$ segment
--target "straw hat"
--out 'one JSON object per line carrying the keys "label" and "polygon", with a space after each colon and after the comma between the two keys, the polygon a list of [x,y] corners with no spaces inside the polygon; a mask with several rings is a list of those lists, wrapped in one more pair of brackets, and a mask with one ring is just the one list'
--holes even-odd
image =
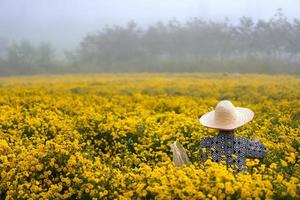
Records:
{"label": "straw hat", "polygon": [[219,129],[224,130],[232,130],[241,126],[247,123],[252,120],[254,116],[254,112],[248,108],[236,107],[229,101],[227,100],[223,100],[218,103],[214,111],[209,112],[200,117],[200,123],[205,126],[211,128]]}

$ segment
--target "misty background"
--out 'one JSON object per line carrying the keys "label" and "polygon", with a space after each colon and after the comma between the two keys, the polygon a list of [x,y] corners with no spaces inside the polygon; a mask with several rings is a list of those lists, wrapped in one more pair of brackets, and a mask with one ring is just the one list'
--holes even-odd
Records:
{"label": "misty background", "polygon": [[270,0],[256,1],[246,0],[202,1],[196,0],[176,1],[166,0],[162,1],[134,0],[119,1],[115,0],[110,1],[94,0],[85,1],[73,0],[25,0],[21,1],[13,0],[0,0],[0,75],[21,74],[52,73],[87,72],[198,72],[206,71],[237,72],[288,73],[300,73],[300,2],[296,0]]}

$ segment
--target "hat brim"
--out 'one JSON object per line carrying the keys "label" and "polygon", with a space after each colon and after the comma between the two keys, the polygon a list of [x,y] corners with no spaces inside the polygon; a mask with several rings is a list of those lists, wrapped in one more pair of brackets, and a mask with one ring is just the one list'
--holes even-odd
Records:
{"label": "hat brim", "polygon": [[229,124],[219,124],[219,123],[215,121],[215,111],[212,111],[205,114],[201,116],[199,120],[202,125],[207,127],[212,128],[224,130],[232,130],[244,125],[245,124],[252,120],[254,116],[254,112],[248,108],[236,107],[237,115],[237,119],[233,122]]}

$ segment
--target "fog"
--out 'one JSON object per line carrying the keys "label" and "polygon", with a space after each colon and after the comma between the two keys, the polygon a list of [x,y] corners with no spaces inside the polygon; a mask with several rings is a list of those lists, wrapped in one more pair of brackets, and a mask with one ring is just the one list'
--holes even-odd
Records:
{"label": "fog", "polygon": [[88,0],[86,1],[77,0],[0,0],[0,36],[12,40],[16,40],[27,39],[35,43],[49,41],[58,49],[64,48],[68,49],[76,47],[82,38],[89,32],[93,32],[100,29],[106,25],[110,25],[114,24],[121,25],[125,25],[128,21],[133,20],[142,26],[146,26],[157,21],[166,21],[175,18],[182,22],[194,17],[199,17],[212,20],[222,20],[227,17],[233,23],[237,22],[240,17],[245,16],[250,17],[255,20],[260,19],[269,19],[278,8],[282,8],[285,15],[288,19],[296,18],[300,18],[300,1],[296,0],[221,0],[223,1],[215,0],[187,0],[183,1],[167,0],[113,0],[109,1],[101,0]]}
{"label": "fog", "polygon": [[131,72],[227,72],[250,73],[281,73],[300,74],[300,1],[294,0],[263,0],[259,1],[249,0],[226,0],[220,1],[214,0],[206,1],[194,0],[178,1],[166,0],[162,1],[154,0],[114,0],[110,1],[94,0],[85,1],[73,0],[0,0],[0,75],[12,75],[56,73]]}

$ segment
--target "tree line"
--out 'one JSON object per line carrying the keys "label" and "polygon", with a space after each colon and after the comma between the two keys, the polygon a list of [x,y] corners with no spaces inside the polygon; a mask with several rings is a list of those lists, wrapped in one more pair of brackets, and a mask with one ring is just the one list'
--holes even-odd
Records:
{"label": "tree line", "polygon": [[[29,68],[33,71],[60,72],[212,72],[216,71],[227,72],[290,73],[300,73],[300,19],[287,20],[280,9],[271,19],[255,21],[248,17],[242,17],[238,23],[231,23],[228,19],[221,21],[215,21],[193,18],[183,23],[175,19],[165,22],[159,22],[142,29],[138,24],[132,21],[125,26],[108,26],[83,38],[77,49],[65,53],[66,60],[62,64],[54,59],[54,51],[50,44],[44,44],[34,47],[28,42],[13,45],[9,47],[6,59],[0,60],[1,70],[5,64],[8,71],[14,68]],[[0,57],[1,55],[1,40],[0,42]]]}

